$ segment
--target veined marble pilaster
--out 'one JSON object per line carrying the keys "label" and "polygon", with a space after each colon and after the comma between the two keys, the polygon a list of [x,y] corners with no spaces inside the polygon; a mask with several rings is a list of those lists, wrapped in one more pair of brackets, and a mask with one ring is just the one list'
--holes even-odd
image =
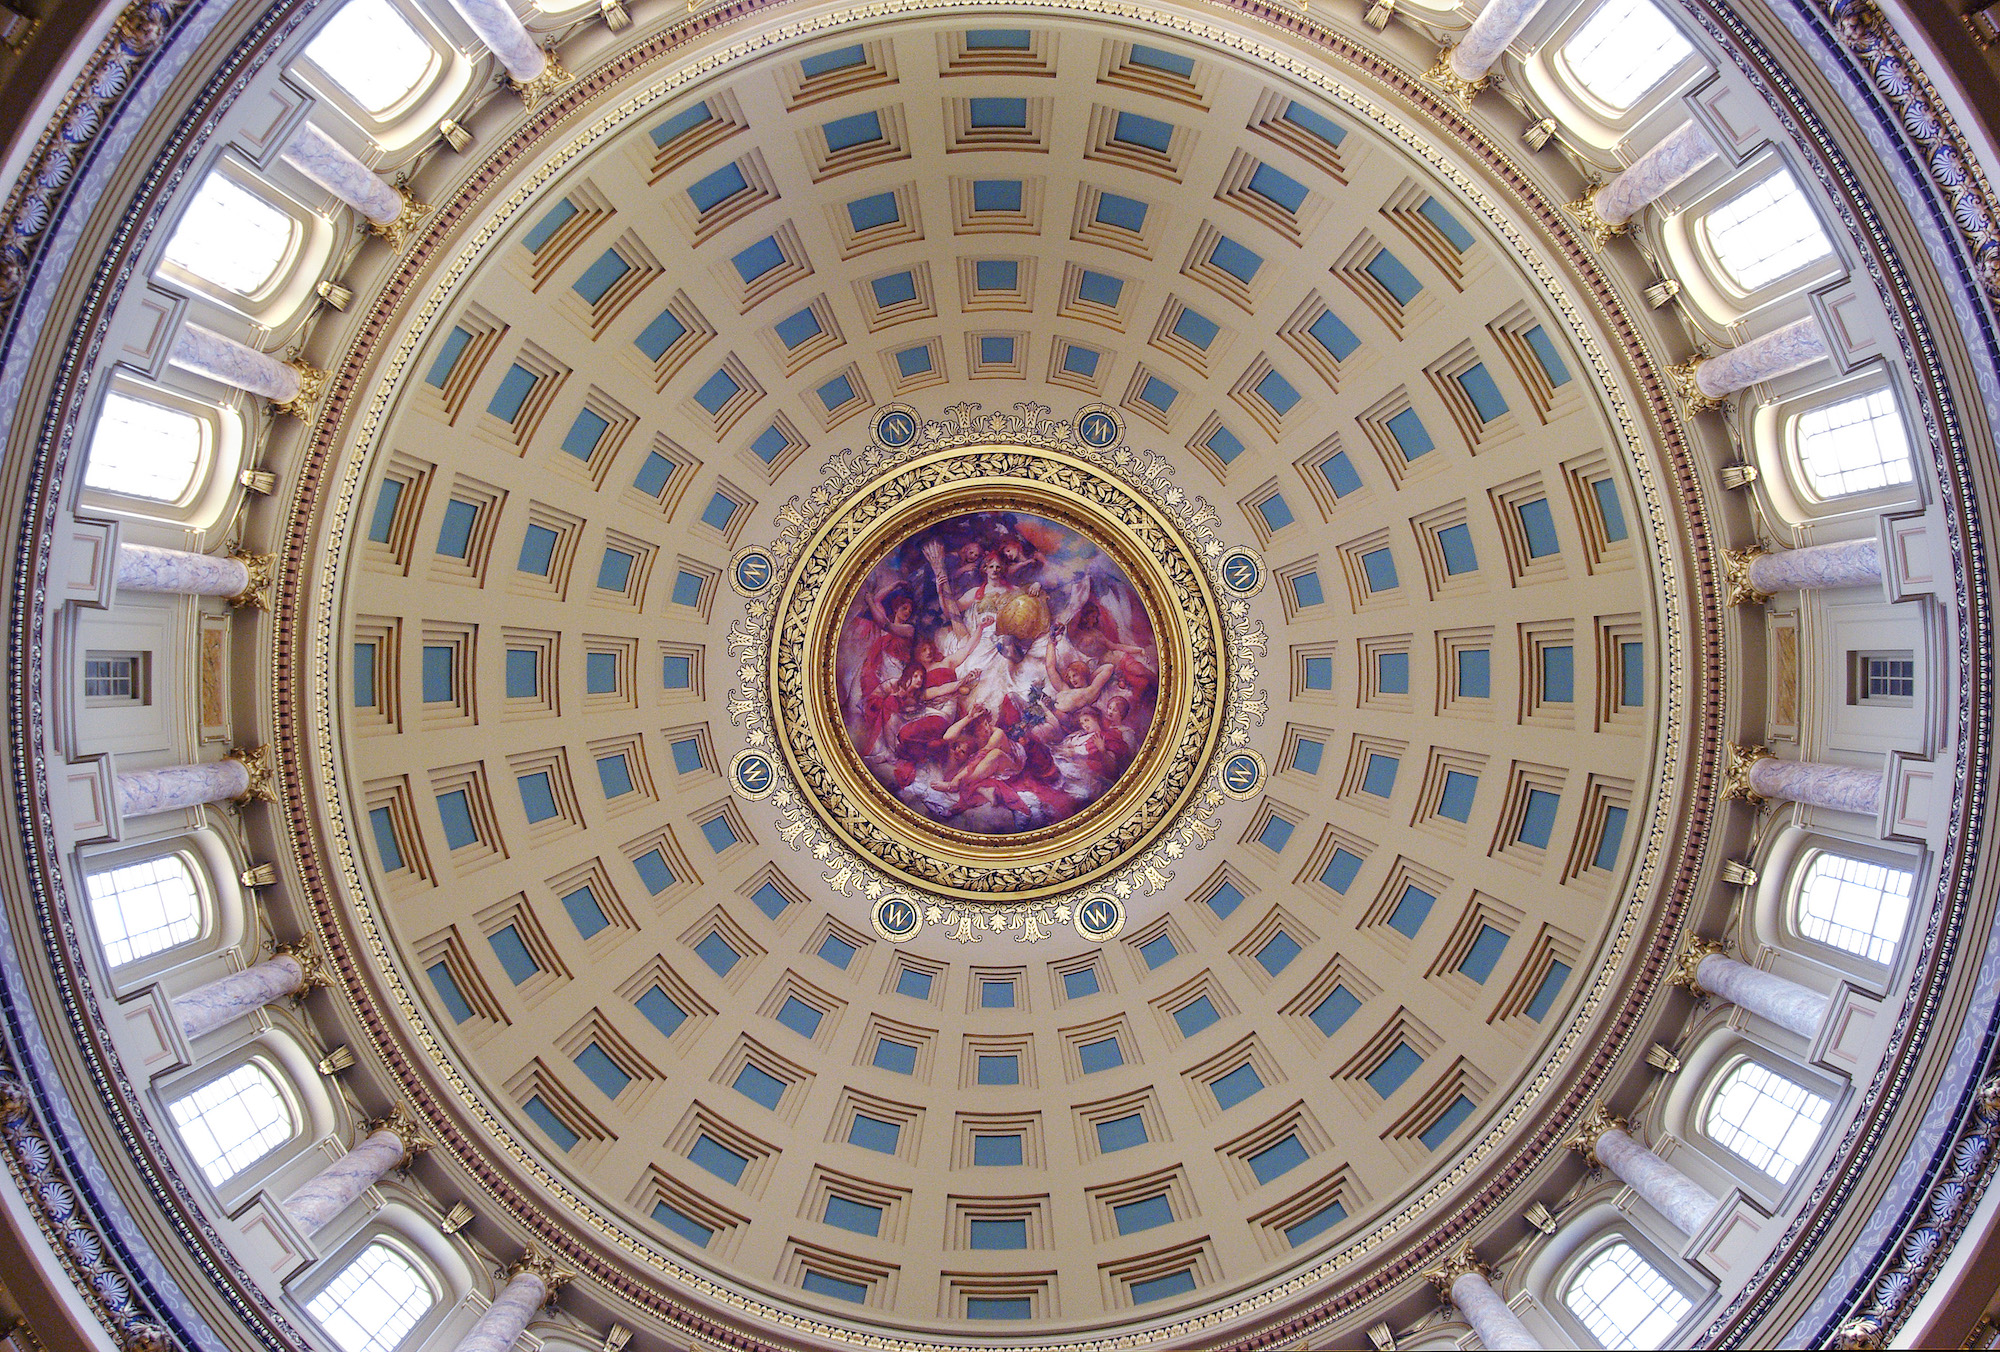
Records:
{"label": "veined marble pilaster", "polygon": [[390,225],[402,215],[406,201],[404,195],[311,121],[301,123],[280,158],[378,226]]}
{"label": "veined marble pilaster", "polygon": [[1466,1317],[1485,1348],[1498,1352],[1536,1352],[1543,1344],[1524,1325],[1490,1283],[1492,1270],[1479,1261],[1468,1243],[1442,1268],[1427,1275],[1440,1296]]}
{"label": "veined marble pilaster", "polygon": [[242,760],[226,758],[214,762],[121,772],[116,778],[120,815],[130,818],[209,804],[237,801],[246,798],[253,788],[251,770]]}
{"label": "veined marble pilaster", "polygon": [[1681,1232],[1690,1236],[1700,1229],[1718,1205],[1718,1199],[1655,1153],[1642,1146],[1627,1133],[1625,1122],[1611,1115],[1600,1105],[1570,1145],[1593,1162],[1609,1170]]}
{"label": "veined marble pilaster", "polygon": [[1746,574],[1749,585],[1759,593],[1865,585],[1879,582],[1883,574],[1879,543],[1872,537],[1758,554],[1749,561]]}
{"label": "veined marble pilaster", "polygon": [[454,1352],[508,1352],[535,1314],[569,1279],[570,1274],[561,1270],[545,1257],[532,1253],[509,1268],[510,1279],[475,1325],[459,1342]]}
{"label": "veined marble pilaster", "polygon": [[525,85],[542,76],[550,60],[539,47],[506,0],[451,0],[453,5],[486,46],[493,51],[516,82]]}
{"label": "veined marble pilaster", "polygon": [[1449,62],[1452,73],[1462,80],[1472,82],[1483,80],[1504,50],[1532,19],[1545,0],[1489,0],[1451,52]]}
{"label": "veined marble pilaster", "polygon": [[374,1129],[348,1153],[332,1163],[285,1199],[282,1208],[310,1235],[332,1220],[390,1172],[401,1167],[428,1146],[408,1118],[399,1111],[381,1122],[368,1124]]}
{"label": "veined marble pilaster", "polygon": [[1828,355],[1825,338],[1816,318],[1808,317],[1763,335],[1726,352],[1699,362],[1693,369],[1693,383],[1701,396],[1711,402],[1757,383],[1808,366]]}
{"label": "veined marble pilaster", "polygon": [[117,585],[121,591],[228,597],[240,596],[249,590],[253,579],[247,561],[234,557],[224,557],[123,542],[119,543]]}
{"label": "veined marble pilaster", "polygon": [[1827,997],[1800,984],[1726,956],[1709,945],[1699,945],[1683,955],[1673,982],[1733,1004],[1809,1040],[1815,1037],[1828,1005]]}
{"label": "veined marble pilaster", "polygon": [[1592,203],[1599,216],[1610,226],[1621,227],[1641,209],[1682,182],[1720,154],[1707,132],[1697,123],[1690,121],[1677,128],[1592,195]]}
{"label": "veined marble pilaster", "polygon": [[301,373],[283,361],[195,324],[183,324],[169,358],[175,365],[230,386],[256,394],[278,404],[287,404],[301,396]]}

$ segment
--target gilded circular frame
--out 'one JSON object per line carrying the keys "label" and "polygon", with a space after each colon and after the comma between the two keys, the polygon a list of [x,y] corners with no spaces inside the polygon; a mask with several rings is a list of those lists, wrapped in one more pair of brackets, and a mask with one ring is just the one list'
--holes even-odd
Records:
{"label": "gilded circular frame", "polygon": [[[991,900],[1031,900],[1070,890],[1129,861],[1155,841],[1198,795],[1228,709],[1221,614],[1196,550],[1160,509],[1082,460],[1041,447],[982,445],[946,451],[909,461],[863,484],[803,543],[776,603],[770,655],[775,740],[805,803],[845,843],[886,871],[926,891]],[[983,511],[1030,511],[1075,530],[1110,555],[1132,580],[1148,611],[1160,649],[1158,710],[1129,771],[1101,798],[1070,819],[1016,835],[976,835],[935,823],[907,809],[867,771],[842,725],[833,672],[839,627],[863,579],[886,551],[913,532],[956,514]]]}

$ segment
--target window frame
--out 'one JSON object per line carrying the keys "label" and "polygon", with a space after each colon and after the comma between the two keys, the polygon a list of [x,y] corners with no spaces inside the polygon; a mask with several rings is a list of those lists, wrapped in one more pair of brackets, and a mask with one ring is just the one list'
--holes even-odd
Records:
{"label": "window frame", "polygon": [[1533,54],[1521,64],[1526,81],[1573,140],[1608,153],[1613,152],[1645,124],[1661,116],[1670,105],[1676,104],[1715,70],[1697,34],[1682,25],[1676,25],[1695,50],[1627,109],[1614,110],[1584,87],[1562,52],[1577,32],[1597,14],[1602,2],[1532,20],[1521,41],[1533,44]]}
{"label": "window frame", "polygon": [[[1804,841],[1788,861],[1778,882],[1778,932],[1791,942],[1778,946],[1806,953],[1836,968],[1886,974],[1900,965],[1905,955],[1923,875],[1919,862],[1889,850],[1834,838],[1814,836]],[[1912,878],[1912,895],[1892,962],[1881,963],[1862,954],[1807,935],[1798,924],[1798,908],[1812,863],[1823,854],[1909,871]]]}
{"label": "window frame", "polygon": [[[1690,1303],[1690,1310],[1677,1322],[1676,1329],[1698,1314],[1707,1293],[1689,1282],[1690,1274],[1670,1256],[1667,1250],[1633,1223],[1633,1218],[1609,1209],[1601,1223],[1576,1231],[1577,1237],[1541,1285],[1545,1308],[1580,1348],[1602,1345],[1568,1303],[1568,1290],[1583,1268],[1601,1253],[1620,1244],[1627,1245]],[[1664,1348],[1675,1346],[1671,1329],[1657,1346]]]}
{"label": "window frame", "polygon": [[[267,328],[280,327],[313,298],[313,286],[331,255],[335,234],[334,223],[226,149],[209,162],[201,174],[188,176],[188,187],[175,197],[173,216],[156,226],[151,248],[152,262],[147,274],[161,285],[205,300]],[[296,230],[287,250],[269,278],[252,293],[239,293],[166,258],[166,249],[202,187],[216,174],[289,218]]]}
{"label": "window frame", "polygon": [[336,1350],[342,1346],[308,1308],[342,1275],[357,1263],[368,1249],[380,1246],[407,1263],[427,1289],[432,1302],[388,1352],[398,1352],[423,1342],[454,1303],[452,1290],[434,1261],[401,1230],[378,1222],[365,1227],[355,1238],[330,1255],[312,1271],[312,1283],[293,1289],[292,1295],[303,1321]]}
{"label": "window frame", "polygon": [[[192,1166],[192,1174],[199,1176],[218,1197],[239,1195],[262,1186],[310,1139],[311,1117],[291,1075],[268,1055],[253,1047],[244,1054],[231,1056],[201,1065],[176,1080],[171,1090],[161,1093],[161,1121],[172,1131],[182,1154]],[[199,1163],[172,1111],[173,1105],[221,1079],[246,1068],[254,1068],[267,1078],[292,1120],[292,1133],[242,1164],[219,1181],[209,1181],[206,1169]]]}
{"label": "window frame", "polygon": [[[207,829],[191,831],[78,852],[75,857],[76,900],[89,929],[85,952],[103,971],[112,990],[121,993],[156,982],[163,973],[236,945],[244,935],[246,908],[234,858],[220,837]],[[167,855],[179,856],[188,867],[203,907],[201,926],[195,937],[115,967],[107,962],[86,880],[87,875]]]}
{"label": "window frame", "polygon": [[[1682,299],[1719,324],[1733,324],[1784,299],[1818,291],[1848,275],[1853,267],[1843,233],[1829,228],[1831,218],[1813,180],[1774,147],[1767,147],[1688,203],[1661,227],[1670,274],[1682,281]],[[1799,187],[1831,247],[1830,255],[1749,290],[1736,283],[1709,241],[1706,223],[1712,213],[1780,172],[1789,174]],[[1773,319],[1770,328],[1784,321]]]}
{"label": "window frame", "polygon": [[[385,0],[431,48],[434,64],[426,76],[410,93],[380,112],[367,110],[336,77],[306,54],[305,48],[320,35],[317,29],[299,45],[298,54],[286,65],[286,78],[316,98],[337,108],[347,119],[366,133],[384,152],[393,155],[427,141],[435,134],[436,125],[470,87],[473,64],[428,12],[412,0]],[[340,5],[330,10],[321,28],[346,6]]]}
{"label": "window frame", "polygon": [[94,439],[108,400],[113,393],[194,417],[203,427],[203,446],[188,488],[177,500],[169,501],[131,495],[85,484],[89,445],[74,462],[76,508],[114,513],[121,516],[173,522],[194,529],[206,529],[221,520],[239,490],[238,474],[244,461],[246,440],[243,417],[235,408],[146,380],[126,368],[114,368],[96,396],[88,425],[90,439]]}
{"label": "window frame", "polygon": [[[1871,363],[1833,380],[1818,379],[1808,387],[1763,404],[1750,417],[1751,442],[1766,505],[1784,523],[1798,525],[1860,515],[1875,517],[1887,508],[1924,504],[1930,498],[1918,452],[1921,446],[1902,389],[1883,363]],[[1911,478],[1905,482],[1838,496],[1823,496],[1812,486],[1801,449],[1799,430],[1802,419],[1816,411],[1870,395],[1885,390],[1893,399],[1910,455]]]}
{"label": "window frame", "polygon": [[1576,108],[1606,132],[1619,134],[1612,138],[1614,144],[1690,86],[1702,79],[1713,67],[1704,54],[1698,35],[1674,20],[1671,9],[1653,2],[1693,50],[1669,69],[1631,104],[1623,108],[1614,107],[1588,89],[1566,51],[1571,42],[1612,0],[1599,0],[1569,13],[1540,44],[1542,64]]}
{"label": "window frame", "polygon": [[[1816,1162],[1841,1114],[1846,1087],[1814,1073],[1809,1067],[1790,1061],[1766,1047],[1735,1035],[1709,1039],[1715,1045],[1701,1049],[1707,1064],[1698,1069],[1680,1115],[1678,1138],[1695,1145],[1706,1160],[1737,1184],[1771,1202],[1810,1182]],[[1829,1104],[1812,1147],[1796,1165],[1791,1178],[1782,1181],[1712,1135],[1705,1122],[1724,1081],[1740,1067],[1752,1064],[1795,1084]]]}

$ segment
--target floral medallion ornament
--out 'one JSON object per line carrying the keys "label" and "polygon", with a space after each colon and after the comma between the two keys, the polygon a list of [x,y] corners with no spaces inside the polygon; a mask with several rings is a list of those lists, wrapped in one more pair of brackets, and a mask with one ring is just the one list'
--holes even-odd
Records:
{"label": "floral medallion ornament", "polygon": [[779,814],[779,839],[814,858],[830,886],[870,903],[878,933],[898,942],[936,924],[962,941],[1001,931],[1031,943],[1063,924],[1101,939],[1107,919],[1083,925],[1082,901],[1122,916],[1124,900],[1166,886],[1179,859],[1215,836],[1214,812],[1232,796],[1220,773],[1227,754],[1244,751],[1269,707],[1254,685],[1267,638],[1222,566],[1244,555],[1220,538],[1214,509],[1173,484],[1160,457],[1126,445],[1117,415],[1094,405],[1063,421],[1037,403],[991,414],[968,402],[931,421],[902,405],[879,412],[870,444],[827,461],[824,482],[779,509],[776,537],[756,550],[770,565],[767,585],[739,586],[747,615],[729,633],[739,682],[728,707],[746,739],[739,794],[767,799]]}

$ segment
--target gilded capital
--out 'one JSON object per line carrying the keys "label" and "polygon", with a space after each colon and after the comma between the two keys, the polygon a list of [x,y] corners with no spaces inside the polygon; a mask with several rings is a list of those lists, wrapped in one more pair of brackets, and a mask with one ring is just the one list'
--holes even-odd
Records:
{"label": "gilded capital", "polygon": [[275,411],[308,420],[313,416],[318,401],[326,386],[329,374],[298,359],[285,363],[298,374],[299,390],[291,399],[273,404]]}
{"label": "gilded capital", "polygon": [[243,766],[249,781],[243,793],[230,801],[240,805],[253,801],[272,802],[276,797],[273,759],[268,745],[246,748],[235,748],[226,753],[224,759],[235,761]]}
{"label": "gilded capital", "polygon": [[1724,550],[1725,572],[1724,577],[1729,605],[1763,604],[1770,599],[1769,594],[1760,591],[1751,583],[1750,572],[1753,562],[1769,552],[1756,545],[1742,550]]}
{"label": "gilded capital", "polygon": [[1426,1274],[1440,1301],[1447,1304],[1452,1303],[1451,1288],[1459,1277],[1470,1274],[1489,1280],[1494,1276],[1494,1270],[1479,1260],[1469,1241],[1460,1246],[1458,1250],[1439,1267]]}
{"label": "gilded capital", "polygon": [[1709,994],[1698,983],[1698,972],[1703,961],[1709,956],[1725,953],[1724,947],[1720,942],[1697,937],[1691,941],[1688,947],[1678,956],[1668,977],[1668,984],[1684,988],[1697,995]]}
{"label": "gilded capital", "polygon": [[310,988],[330,986],[331,975],[315,944],[309,937],[295,942],[276,946],[273,953],[274,958],[281,956],[291,958],[301,969],[301,993]]}
{"label": "gilded capital", "polygon": [[552,1301],[563,1287],[578,1275],[560,1266],[552,1256],[542,1253],[539,1249],[530,1247],[521,1257],[507,1267],[506,1274],[510,1280],[523,1275],[532,1275],[544,1285],[544,1302]]}
{"label": "gilded capital", "polygon": [[387,1131],[395,1135],[404,1147],[403,1167],[430,1149],[434,1143],[422,1134],[420,1126],[405,1105],[399,1102],[383,1117],[364,1121],[360,1134],[363,1138],[379,1131]]}
{"label": "gilded capital", "polygon": [[400,252],[422,218],[432,212],[432,207],[414,198],[406,191],[399,190],[402,206],[397,217],[386,223],[367,222],[369,232],[381,238],[393,249]]}
{"label": "gilded capital", "polygon": [[1581,1124],[1577,1134],[1568,1141],[1570,1148],[1582,1154],[1592,1170],[1601,1166],[1594,1149],[1600,1139],[1611,1130],[1626,1130],[1629,1123],[1613,1114],[1599,1101]]}
{"label": "gilded capital", "polygon": [[540,74],[526,82],[514,81],[513,86],[520,95],[527,110],[532,112],[544,98],[573,81],[573,77],[561,63],[553,48],[544,48],[547,63]]}
{"label": "gilded capital", "polygon": [[1685,414],[1690,417],[1722,407],[1724,401],[1707,394],[1700,388],[1697,375],[1698,369],[1709,357],[1706,352],[1698,352],[1686,361],[1668,366],[1665,371],[1673,381],[1683,401]]}
{"label": "gilded capital", "polygon": [[228,599],[232,607],[251,606],[260,610],[269,610],[273,585],[276,573],[277,563],[275,554],[251,554],[236,551],[229,556],[244,566],[249,577],[244,589]]}
{"label": "gilded capital", "polygon": [[1612,239],[1626,233],[1630,228],[1630,221],[1613,222],[1606,219],[1596,207],[1595,199],[1601,185],[1594,183],[1588,185],[1581,196],[1565,205],[1565,211],[1576,220],[1597,248],[1601,249]]}
{"label": "gilded capital", "polygon": [[1759,760],[1774,759],[1773,753],[1761,744],[1746,746],[1731,743],[1728,747],[1723,776],[1722,793],[1724,801],[1741,801],[1753,806],[1760,805],[1766,800],[1751,787],[1750,778],[1751,769]]}
{"label": "gilded capital", "polygon": [[1440,88],[1457,100],[1461,107],[1469,107],[1475,96],[1489,85],[1490,77],[1484,76],[1468,81],[1453,69],[1451,59],[1453,47],[1440,48],[1436,63],[1423,74],[1426,81]]}

